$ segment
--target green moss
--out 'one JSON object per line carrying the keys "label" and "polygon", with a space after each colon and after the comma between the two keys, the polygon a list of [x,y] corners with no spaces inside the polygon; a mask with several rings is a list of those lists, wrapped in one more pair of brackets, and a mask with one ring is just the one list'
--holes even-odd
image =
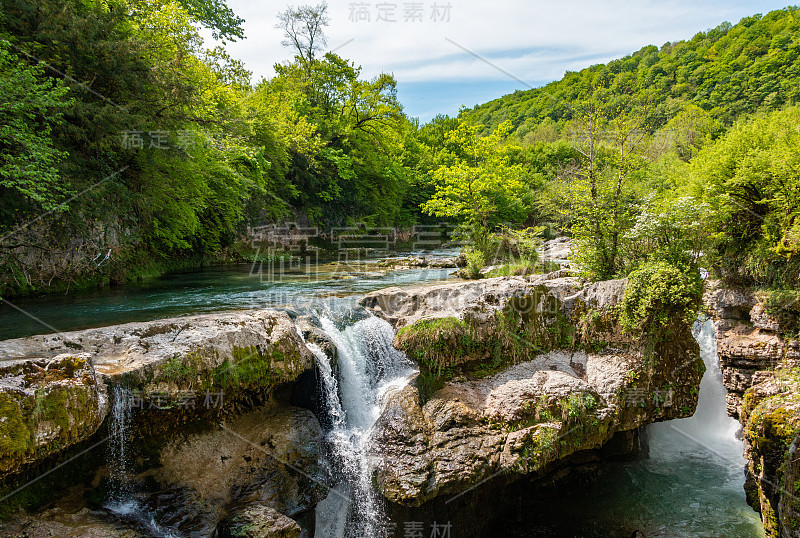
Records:
{"label": "green moss", "polygon": [[198,365],[202,360],[196,352],[190,352],[185,359],[175,356],[166,361],[158,378],[174,384],[180,387],[191,386],[200,378],[200,369]]}
{"label": "green moss", "polygon": [[[69,421],[70,415],[69,416],[70,390],[66,387],[55,387],[48,392],[40,391],[36,392],[36,407],[34,413],[36,422],[47,421],[52,421],[64,431],[68,430],[70,425]],[[79,416],[83,409],[73,409]]]}
{"label": "green moss", "polygon": [[418,362],[421,370],[417,383],[423,400],[446,381],[460,375],[475,378],[490,376],[513,364],[529,360],[552,349],[568,349],[580,346],[577,328],[570,318],[565,315],[559,300],[550,294],[548,289],[543,286],[537,286],[529,294],[511,296],[499,311],[494,311],[494,317],[478,326],[473,326],[468,322],[451,317],[421,320],[399,331],[396,340],[396,346]]}
{"label": "green moss", "polygon": [[437,376],[441,376],[444,370],[468,361],[482,359],[485,355],[485,343],[478,338],[474,330],[461,320],[451,317],[419,320],[410,326],[401,329],[397,335],[398,347],[412,357],[427,371],[436,372]]}
{"label": "green moss", "polygon": [[793,289],[764,290],[761,294],[767,313],[778,322],[779,329],[779,333],[786,337],[791,338],[797,337],[800,332],[800,291]]}
{"label": "green moss", "polygon": [[[55,385],[47,389],[38,389],[33,396],[0,391],[0,472],[12,472],[25,463],[63,448],[80,439],[86,431],[93,428],[97,411],[94,400],[90,399],[84,386]],[[56,437],[48,442],[46,446],[36,448],[34,436],[40,424],[45,422],[54,424],[59,430]],[[57,370],[53,375],[61,373]]]}
{"label": "green moss", "polygon": [[13,395],[5,392],[0,392],[0,415],[3,419],[0,423],[0,458],[8,462],[0,466],[0,468],[8,468],[9,461],[26,453],[33,443],[33,432],[23,415],[20,403]]}
{"label": "green moss", "polygon": [[206,365],[207,361],[196,351],[190,352],[184,358],[174,357],[164,363],[159,374],[154,379],[155,384],[162,381],[172,384],[181,389],[192,390],[202,392],[213,389],[229,390],[233,391],[268,388],[274,384],[291,380],[303,370],[298,349],[292,349],[286,353],[276,347],[265,349],[255,346],[234,346],[230,356],[217,366],[212,368]]}
{"label": "green moss", "polygon": [[280,379],[280,372],[273,370],[272,365],[273,361],[278,362],[285,360],[284,354],[279,351],[275,350],[268,354],[254,346],[246,347],[233,347],[232,361],[227,360],[214,370],[213,377],[215,386],[224,389],[250,389],[268,386],[272,384],[273,378]]}
{"label": "green moss", "polygon": [[[777,371],[776,376],[782,386],[782,392],[766,397],[756,390],[751,389],[746,392],[742,409],[742,415],[745,419],[743,431],[749,446],[749,474],[755,478],[754,490],[748,494],[749,498],[759,502],[767,536],[778,536],[780,524],[778,520],[777,508],[784,492],[791,491],[796,487],[796,483],[787,483],[786,476],[791,463],[790,447],[800,433],[800,385],[797,381],[800,377],[800,369]],[[797,522],[790,521],[782,523],[792,525]],[[767,479],[762,481],[761,476]]]}
{"label": "green moss", "polygon": [[516,472],[523,474],[529,473],[543,467],[549,462],[555,460],[558,456],[561,444],[559,437],[559,430],[554,425],[545,424],[535,429],[524,441],[521,449],[519,452],[519,459],[514,466]]}

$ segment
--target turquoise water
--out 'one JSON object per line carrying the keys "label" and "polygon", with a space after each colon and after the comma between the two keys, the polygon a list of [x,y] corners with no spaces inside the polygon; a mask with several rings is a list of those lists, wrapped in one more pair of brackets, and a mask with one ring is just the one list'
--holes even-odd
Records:
{"label": "turquoise water", "polygon": [[[140,284],[66,295],[21,299],[0,303],[0,340],[138,321],[147,321],[169,317],[224,311],[278,307],[297,307],[312,301],[319,301],[329,297],[355,296],[386,287],[446,279],[455,269],[408,269],[392,271],[380,266],[377,259],[300,265],[263,264],[216,267],[170,274]],[[458,251],[439,251],[429,257],[454,256]]]}
{"label": "turquoise water", "polygon": [[605,467],[596,482],[566,496],[542,500],[518,510],[519,514],[529,514],[507,524],[505,534],[510,537],[578,536],[583,537],[630,537],[637,529],[646,537],[724,537],[761,538],[764,532],[760,517],[745,501],[743,442],[736,438],[740,423],[726,415],[725,393],[716,350],[716,340],[712,323],[706,321],[695,325],[695,334],[707,369],[701,383],[697,412],[690,418],[653,424],[645,428],[650,457],[633,462],[612,464]]}

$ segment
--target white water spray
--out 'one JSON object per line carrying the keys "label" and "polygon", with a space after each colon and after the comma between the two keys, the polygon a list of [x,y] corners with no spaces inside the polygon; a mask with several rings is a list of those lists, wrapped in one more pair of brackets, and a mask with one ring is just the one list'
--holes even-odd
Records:
{"label": "white water spray", "polygon": [[726,460],[735,468],[744,465],[742,443],[735,438],[740,423],[726,414],[726,390],[722,382],[722,375],[717,355],[715,330],[711,320],[696,322],[692,331],[700,347],[700,351],[706,370],[701,382],[697,409],[694,415],[689,418],[654,424],[648,427],[648,435],[651,447],[650,458],[667,460],[682,457],[688,453],[698,456]]}
{"label": "white water spray", "polygon": [[337,485],[317,508],[316,536],[327,538],[381,536],[382,511],[378,495],[372,484],[373,463],[369,457],[370,430],[379,417],[383,396],[388,389],[404,386],[416,370],[410,360],[402,353],[392,347],[393,331],[389,323],[372,316],[340,330],[330,318],[321,318],[321,325],[338,350],[338,379],[334,375],[328,358],[317,346],[310,347],[318,361],[328,409],[332,419],[332,427],[328,439],[336,471],[333,475]]}

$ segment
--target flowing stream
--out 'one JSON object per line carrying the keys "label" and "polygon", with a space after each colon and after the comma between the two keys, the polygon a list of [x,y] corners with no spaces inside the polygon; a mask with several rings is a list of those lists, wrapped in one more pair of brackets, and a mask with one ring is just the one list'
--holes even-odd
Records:
{"label": "flowing stream", "polygon": [[387,392],[404,386],[416,371],[412,362],[402,353],[392,348],[393,330],[388,323],[371,315],[352,324],[335,323],[334,319],[344,319],[340,311],[321,317],[321,325],[338,350],[336,365],[338,379],[334,374],[329,358],[316,346],[312,347],[320,367],[324,394],[333,424],[328,436],[331,476],[334,486],[327,498],[317,506],[316,536],[322,538],[379,536],[384,518],[377,492],[372,485],[372,464],[369,460],[370,429],[379,417],[383,397]]}
{"label": "flowing stream", "polygon": [[[345,538],[382,535],[380,527],[387,520],[371,480],[370,431],[378,417],[386,394],[407,384],[415,372],[414,364],[392,347],[392,326],[354,306],[357,296],[373,289],[447,278],[451,270],[414,269],[389,272],[366,265],[344,276],[330,268],[320,267],[321,278],[310,283],[299,276],[274,282],[252,274],[248,268],[214,269],[169,277],[147,286],[62,298],[33,299],[24,304],[50,324],[39,328],[10,308],[0,308],[0,339],[50,331],[53,324],[61,330],[192,313],[283,305],[305,311],[312,309],[339,353],[334,362],[316,344],[308,344],[317,359],[324,404],[329,418],[326,459],[332,489],[316,510],[316,537]],[[649,459],[608,465],[595,483],[572,495],[554,496],[517,511],[513,520],[497,521],[495,536],[629,536],[638,529],[648,538],[659,536],[764,536],[760,518],[745,502],[742,444],[736,437],[738,423],[727,416],[712,322],[708,321],[696,325],[695,332],[707,370],[701,384],[697,413],[692,418],[651,425],[645,429],[649,440]],[[126,444],[131,417],[130,394],[115,386],[110,427],[110,452],[113,489],[106,508],[155,536],[169,536],[169,531],[158,527],[129,486],[130,460]],[[309,305],[325,298],[323,307]]]}

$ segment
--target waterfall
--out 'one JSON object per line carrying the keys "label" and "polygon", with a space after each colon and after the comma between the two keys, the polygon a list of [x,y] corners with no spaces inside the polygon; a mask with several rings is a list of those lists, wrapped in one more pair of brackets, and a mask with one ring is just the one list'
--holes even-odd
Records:
{"label": "waterfall", "polygon": [[388,388],[405,385],[415,371],[413,363],[402,353],[392,347],[393,327],[373,315],[340,328],[333,319],[340,316],[330,314],[320,319],[323,329],[338,349],[338,379],[334,374],[328,357],[313,343],[309,346],[317,359],[325,398],[332,421],[332,428],[327,437],[330,452],[332,476],[335,486],[317,508],[316,536],[326,538],[380,536],[383,517],[380,499],[372,484],[372,463],[369,459],[370,430],[380,415],[383,396]]}
{"label": "waterfall", "polygon": [[109,453],[110,457],[109,468],[112,485],[109,508],[113,511],[119,513],[124,513],[133,509],[133,502],[131,497],[130,478],[130,466],[128,450],[128,442],[133,402],[133,395],[127,387],[117,384],[112,388],[113,404],[111,412],[109,427]]}
{"label": "waterfall", "polygon": [[739,422],[727,415],[726,406],[726,390],[722,381],[722,375],[717,355],[715,331],[712,320],[698,321],[694,324],[693,333],[700,347],[700,353],[706,367],[706,371],[701,381],[697,408],[695,414],[689,418],[654,424],[648,427],[648,435],[651,447],[651,458],[669,459],[686,453],[726,460],[735,465],[744,465],[742,442],[736,439],[736,433],[740,427]]}
{"label": "waterfall", "polygon": [[105,508],[117,516],[133,522],[149,535],[158,537],[171,538],[178,534],[162,527],[155,521],[155,515],[145,508],[143,504],[137,499],[133,481],[129,448],[129,438],[131,431],[131,422],[133,409],[136,405],[135,395],[125,386],[117,384],[112,388],[113,405],[111,411],[109,426],[109,471],[111,482],[111,491]]}

